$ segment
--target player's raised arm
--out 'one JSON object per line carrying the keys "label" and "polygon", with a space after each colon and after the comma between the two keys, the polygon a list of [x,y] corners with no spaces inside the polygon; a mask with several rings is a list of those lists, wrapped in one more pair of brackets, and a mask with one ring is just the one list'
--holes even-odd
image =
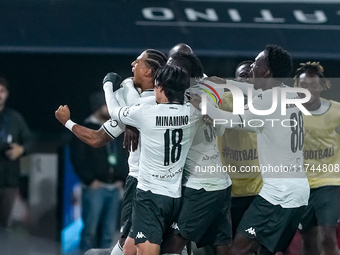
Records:
{"label": "player's raised arm", "polygon": [[222,97],[223,93],[224,93],[224,89],[228,89],[227,86],[234,86],[241,90],[244,95],[248,95],[250,90],[252,95],[256,94],[255,88],[254,90],[254,85],[249,83],[241,82],[233,80],[222,78],[215,76],[211,76],[213,77],[206,77],[199,81],[199,83],[208,86],[210,86],[215,89],[219,96]]}
{"label": "player's raised arm", "polygon": [[67,105],[61,105],[59,107],[55,113],[55,117],[67,128],[72,132],[81,140],[87,144],[91,146],[96,148],[100,147],[104,145],[112,139],[105,131],[102,126],[99,130],[96,130],[90,129],[73,122],[70,118],[70,111]]}
{"label": "player's raised arm", "polygon": [[118,74],[114,73],[109,73],[104,77],[103,84],[103,89],[105,94],[105,98],[110,116],[111,118],[116,119],[117,119],[117,114],[120,108],[121,108],[115,98],[114,93],[118,88],[121,80],[121,78]]}

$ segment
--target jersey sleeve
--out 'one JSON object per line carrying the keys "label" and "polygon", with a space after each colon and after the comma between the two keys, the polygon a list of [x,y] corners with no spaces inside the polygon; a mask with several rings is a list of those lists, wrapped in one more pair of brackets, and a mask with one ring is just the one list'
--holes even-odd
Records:
{"label": "jersey sleeve", "polygon": [[209,104],[207,104],[207,114],[212,120],[213,118],[213,125],[215,126],[220,125],[224,127],[225,128],[233,128],[242,124],[242,117],[239,115],[234,115],[232,112],[224,111],[213,106]]}
{"label": "jersey sleeve", "polygon": [[117,137],[122,133],[123,133],[125,129],[125,125],[119,121],[112,119],[111,119],[107,121],[102,125],[102,127],[107,134],[113,139]]}
{"label": "jersey sleeve", "polygon": [[[254,131],[258,130],[260,126],[261,128],[263,125],[263,120],[267,119],[268,117],[272,112],[271,110],[272,106],[272,93],[264,93],[262,92],[252,98],[251,97],[249,102],[248,100],[248,105],[245,106],[244,115],[241,115],[242,121],[247,124],[243,127],[244,130],[249,131]],[[268,112],[271,111],[270,113]]]}
{"label": "jersey sleeve", "polygon": [[135,126],[133,127],[140,128],[144,120],[143,118],[145,117],[143,111],[144,113],[143,109],[148,106],[147,105],[141,104],[136,104],[136,105],[129,107],[123,107],[119,109],[118,116],[119,120],[126,125]]}
{"label": "jersey sleeve", "polygon": [[128,78],[124,80],[121,85],[123,90],[123,94],[124,100],[127,106],[130,106],[135,104],[136,102],[140,97],[140,96],[134,85],[132,78]]}

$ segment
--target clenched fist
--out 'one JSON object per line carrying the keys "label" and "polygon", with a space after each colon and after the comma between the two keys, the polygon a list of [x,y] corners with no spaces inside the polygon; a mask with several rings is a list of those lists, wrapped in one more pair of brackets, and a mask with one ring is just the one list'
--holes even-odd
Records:
{"label": "clenched fist", "polygon": [[62,105],[56,110],[55,115],[55,116],[59,121],[60,122],[64,125],[65,125],[65,124],[70,118],[70,111],[67,105],[62,106]]}

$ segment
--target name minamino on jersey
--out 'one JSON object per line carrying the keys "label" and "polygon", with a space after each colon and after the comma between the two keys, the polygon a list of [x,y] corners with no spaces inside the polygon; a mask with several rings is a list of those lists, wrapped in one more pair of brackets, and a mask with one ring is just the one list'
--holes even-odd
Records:
{"label": "name minamino on jersey", "polygon": [[156,116],[156,126],[179,126],[188,125],[189,121],[189,116],[187,115],[183,116]]}

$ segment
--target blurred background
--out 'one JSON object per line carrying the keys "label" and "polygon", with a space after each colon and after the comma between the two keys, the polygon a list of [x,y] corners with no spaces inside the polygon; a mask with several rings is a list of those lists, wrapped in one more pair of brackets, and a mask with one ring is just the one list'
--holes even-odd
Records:
{"label": "blurred background", "polygon": [[77,248],[81,228],[79,196],[79,181],[74,173],[69,158],[68,145],[72,134],[55,119],[54,112],[63,103],[70,107],[73,121],[80,122],[90,114],[88,99],[90,94],[101,89],[103,76],[108,72],[114,71],[124,78],[132,76],[131,63],[143,50],[152,48],[167,53],[175,44],[184,43],[190,45],[203,64],[205,73],[209,76],[233,77],[236,65],[243,60],[252,60],[269,44],[278,44],[290,52],[294,61],[294,71],[301,62],[319,61],[325,70],[325,77],[332,78],[333,88],[323,96],[340,101],[340,90],[338,81],[340,66],[339,40],[340,36],[340,0],[212,0],[142,1],[84,0],[0,0],[0,74],[10,82],[10,94],[7,105],[23,115],[33,133],[34,144],[32,153],[21,160],[22,167],[20,184],[21,198],[17,201],[13,210],[11,228],[0,232],[0,244],[6,249],[0,249],[0,254],[41,254],[73,253]]}

